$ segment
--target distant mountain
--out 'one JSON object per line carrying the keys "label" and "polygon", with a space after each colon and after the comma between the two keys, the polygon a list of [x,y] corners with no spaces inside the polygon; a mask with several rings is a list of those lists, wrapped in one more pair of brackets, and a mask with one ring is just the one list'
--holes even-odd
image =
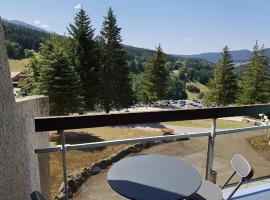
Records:
{"label": "distant mountain", "polygon": [[[129,61],[130,60],[137,58],[135,57],[145,58],[144,61],[148,58],[155,53],[155,51],[150,49],[137,47],[132,46],[123,44],[124,47],[127,53]],[[207,61],[211,63],[214,63],[203,58],[189,56],[185,56],[172,54],[166,54],[166,57],[168,61],[174,62],[181,59],[192,60],[202,60]]]}
{"label": "distant mountain", "polygon": [[11,21],[3,19],[2,22],[3,28],[4,30],[5,42],[8,52],[9,57],[17,59],[22,57],[25,49],[32,49],[36,51],[38,51],[40,46],[40,43],[46,40],[50,35],[50,33],[49,33],[44,30],[39,28],[20,21]]}
{"label": "distant mountain", "polygon": [[[231,51],[232,59],[233,59],[235,63],[244,63],[248,62],[251,54],[251,51],[245,49],[243,50],[239,50]],[[190,58],[199,58],[204,59],[211,62],[216,63],[217,63],[221,56],[221,52],[211,52],[209,53],[204,53],[193,55],[182,55],[183,57]],[[270,59],[270,48],[266,49],[266,54],[269,59]]]}
{"label": "distant mountain", "polygon": [[36,26],[30,24],[17,20],[6,20],[16,25],[27,28],[38,31],[43,32],[49,32],[45,30]]}

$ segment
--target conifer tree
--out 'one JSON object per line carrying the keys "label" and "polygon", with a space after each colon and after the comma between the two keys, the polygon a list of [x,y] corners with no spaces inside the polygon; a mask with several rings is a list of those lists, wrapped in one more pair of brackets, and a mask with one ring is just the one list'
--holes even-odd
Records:
{"label": "conifer tree", "polygon": [[168,85],[169,73],[166,71],[165,66],[165,55],[162,50],[161,46],[159,44],[156,51],[152,57],[151,57],[146,65],[143,77],[143,95],[146,101],[151,103],[153,101],[160,100],[165,99],[168,93]]}
{"label": "conifer tree", "polygon": [[102,64],[100,76],[101,80],[100,95],[100,103],[107,113],[114,107],[119,109],[122,108],[126,108],[132,104],[132,98],[131,79],[129,74],[129,70],[126,53],[121,43],[122,39],[120,34],[121,28],[118,27],[116,18],[113,12],[112,8],[109,8],[107,15],[104,19],[99,39],[101,56],[101,62]]}
{"label": "conifer tree", "polygon": [[238,101],[241,104],[245,104],[264,103],[269,102],[270,98],[270,81],[269,76],[266,69],[268,66],[268,59],[265,54],[265,50],[264,47],[260,48],[256,40],[256,43],[253,49],[253,52],[248,66],[243,73],[243,74],[240,81],[240,91]]}
{"label": "conifer tree", "polygon": [[97,93],[99,81],[98,76],[98,72],[100,67],[99,62],[99,56],[98,47],[97,43],[94,38],[94,30],[91,24],[91,20],[83,9],[80,9],[76,15],[74,19],[74,25],[70,23],[68,30],[72,38],[72,46],[74,57],[75,58],[74,62],[76,66],[76,70],[80,77],[82,84],[83,93],[85,104],[86,110],[93,110],[97,101]]}
{"label": "conifer tree", "polygon": [[19,96],[29,96],[37,94],[37,85],[39,80],[40,74],[40,64],[39,59],[33,56],[29,63],[26,66],[24,71],[27,75],[28,73],[28,77],[22,81],[20,81],[19,86],[21,90],[18,92]]}
{"label": "conifer tree", "polygon": [[238,88],[237,81],[237,76],[235,72],[234,71],[234,66],[233,61],[231,57],[231,55],[227,46],[223,49],[223,51],[222,56],[217,65],[215,66],[214,71],[214,77],[210,80],[209,87],[209,91],[207,95],[206,96],[206,101],[209,102],[214,103],[218,105],[226,105],[235,103]]}
{"label": "conifer tree", "polygon": [[187,96],[185,83],[179,79],[180,78],[176,75],[172,75],[171,77],[170,75],[169,81],[168,98],[169,99],[177,100],[182,99],[187,99],[188,96]]}
{"label": "conifer tree", "polygon": [[35,81],[32,90],[32,94],[41,94],[49,96],[50,104],[50,114],[57,115],[65,115],[71,113],[81,113],[82,111],[81,85],[79,76],[76,72],[71,60],[69,57],[67,50],[71,43],[66,38],[57,36],[51,36],[51,38],[49,39],[42,45],[39,58],[30,66],[35,66],[35,69],[32,69],[32,73],[29,80]]}

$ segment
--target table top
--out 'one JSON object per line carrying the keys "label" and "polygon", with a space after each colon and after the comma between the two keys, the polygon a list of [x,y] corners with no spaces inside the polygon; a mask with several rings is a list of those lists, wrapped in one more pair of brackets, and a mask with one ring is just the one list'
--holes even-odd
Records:
{"label": "table top", "polygon": [[188,197],[197,192],[200,187],[202,180],[197,170],[190,165],[183,161],[169,156],[157,155],[149,154],[151,155],[142,155],[125,158],[114,164],[110,169],[108,173],[108,182],[110,185],[117,193],[130,199],[141,200],[160,200],[170,200],[181,199]]}

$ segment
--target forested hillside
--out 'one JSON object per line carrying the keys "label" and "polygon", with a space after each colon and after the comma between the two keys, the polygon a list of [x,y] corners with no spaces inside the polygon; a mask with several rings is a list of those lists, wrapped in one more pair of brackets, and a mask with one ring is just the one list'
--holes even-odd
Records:
{"label": "forested hillside", "polygon": [[[33,50],[38,51],[41,43],[48,39],[50,35],[48,32],[42,31],[38,29],[32,28],[28,25],[26,26],[23,22],[17,23],[11,22],[3,19],[3,25],[5,33],[6,44],[9,58],[14,59],[21,59],[27,57],[29,50]],[[173,72],[174,70],[178,70],[181,75],[182,79],[186,81],[197,81],[206,84],[212,75],[212,71],[213,65],[212,63],[203,59],[195,58],[185,58],[181,56],[175,55],[166,54],[165,56],[166,64],[165,62],[166,68],[169,72]],[[153,55],[155,51],[150,49],[134,47],[132,46],[124,45],[125,50],[127,53],[127,58],[129,67],[131,71],[136,74],[143,72],[146,64],[149,58]]]}
{"label": "forested hillside", "polygon": [[27,54],[25,50],[33,50],[37,51],[40,47],[40,43],[45,41],[49,36],[49,33],[42,31],[35,30],[28,27],[22,26],[24,25],[15,24],[6,20],[3,20],[3,25],[5,37],[5,42],[7,49],[7,51],[9,58],[18,59],[25,58],[26,54]]}
{"label": "forested hillside", "polygon": [[[169,72],[173,72],[174,70],[178,70],[180,78],[185,81],[197,81],[206,84],[212,75],[213,67],[214,64],[206,60],[197,58],[185,58],[181,56],[176,55],[166,54],[165,57],[166,62],[165,64],[166,68]],[[131,72],[136,73],[144,72],[144,67],[148,60],[155,52],[155,51],[149,49],[141,48],[130,46],[124,45],[125,49],[127,52],[129,65]]]}

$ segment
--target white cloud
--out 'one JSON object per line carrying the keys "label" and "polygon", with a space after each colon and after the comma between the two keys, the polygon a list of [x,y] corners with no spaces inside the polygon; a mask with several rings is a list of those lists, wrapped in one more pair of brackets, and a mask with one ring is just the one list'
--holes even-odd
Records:
{"label": "white cloud", "polygon": [[50,28],[48,25],[44,24],[40,25],[42,28]]}
{"label": "white cloud", "polygon": [[34,23],[36,26],[46,29],[50,28],[50,26],[49,26],[46,24],[45,24],[38,20],[35,20]]}
{"label": "white cloud", "polygon": [[33,22],[38,25],[42,23],[41,22],[37,20]]}
{"label": "white cloud", "polygon": [[76,10],[80,10],[82,7],[82,5],[80,3],[78,4],[73,8]]}

